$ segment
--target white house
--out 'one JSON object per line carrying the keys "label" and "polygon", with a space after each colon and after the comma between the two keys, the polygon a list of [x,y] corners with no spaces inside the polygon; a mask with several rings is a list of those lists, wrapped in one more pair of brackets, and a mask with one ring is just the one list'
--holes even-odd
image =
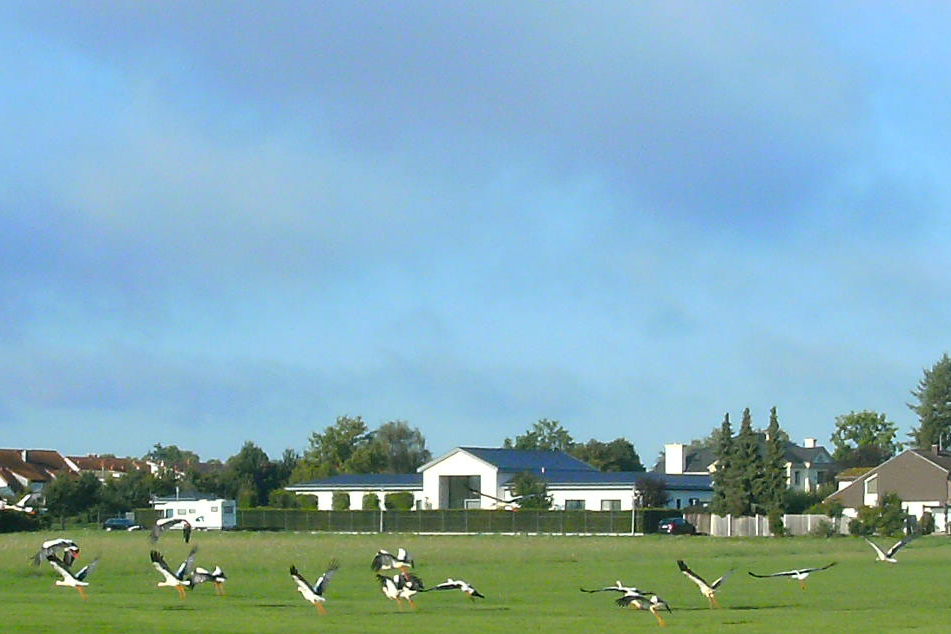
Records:
{"label": "white house", "polygon": [[160,517],[167,518],[184,518],[196,529],[230,529],[235,528],[237,523],[236,506],[236,501],[232,499],[215,498],[211,496],[199,494],[183,494],[179,496],[161,497],[153,498],[152,503],[154,509],[160,512]]}
{"label": "white house", "polygon": [[683,474],[671,475],[641,472],[603,472],[563,452],[531,451],[500,448],[458,447],[420,467],[416,474],[344,475],[288,486],[288,490],[300,495],[315,495],[318,500],[318,508],[329,510],[333,492],[347,492],[351,497],[351,509],[360,509],[365,493],[375,493],[382,499],[387,492],[408,491],[414,493],[415,509],[498,509],[512,506],[513,495],[509,484],[517,474],[527,472],[545,480],[555,508],[570,510],[630,510],[635,503],[635,485],[642,478],[653,477],[663,481],[670,496],[670,505],[679,508],[708,501],[713,497],[710,474]]}

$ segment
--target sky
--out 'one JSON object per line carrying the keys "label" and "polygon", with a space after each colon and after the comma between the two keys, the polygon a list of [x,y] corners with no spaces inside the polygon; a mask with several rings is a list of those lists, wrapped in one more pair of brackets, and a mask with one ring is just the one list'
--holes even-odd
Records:
{"label": "sky", "polygon": [[837,416],[862,409],[883,412],[906,434],[918,421],[907,405],[922,374],[951,349],[951,82],[950,9],[942,3],[520,2],[72,2],[7,3],[0,26],[0,431],[0,446],[140,456],[158,442],[224,460],[250,439],[275,458],[286,448],[305,450],[310,436],[343,415],[362,416],[370,428],[398,419],[420,429],[434,455],[458,445],[497,446],[544,418],[560,421],[577,440],[629,438],[646,464],[667,444],[706,436],[729,412],[736,426],[748,406],[755,426],[765,427],[771,406],[792,438],[815,437],[827,445]]}

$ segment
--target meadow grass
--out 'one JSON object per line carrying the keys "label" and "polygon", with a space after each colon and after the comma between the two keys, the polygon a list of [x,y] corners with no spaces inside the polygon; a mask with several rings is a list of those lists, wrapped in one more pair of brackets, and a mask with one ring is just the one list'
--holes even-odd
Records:
{"label": "meadow grass", "polygon": [[[664,614],[670,630],[697,632],[951,632],[951,547],[947,537],[923,537],[900,552],[898,565],[876,563],[871,548],[858,538],[739,539],[656,536],[634,537],[349,535],[263,532],[193,533],[193,545],[199,546],[197,564],[207,568],[220,564],[228,575],[227,596],[217,597],[211,584],[196,588],[182,602],[172,588],[156,588],[159,577],[150,564],[147,534],[83,530],[0,535],[0,587],[3,609],[0,632],[90,632],[249,633],[318,631],[367,634],[405,630],[414,634],[563,632],[656,631],[657,623],[649,613],[615,607],[616,593],[582,594],[577,588],[610,585],[617,580],[659,593],[673,606],[673,614]],[[417,595],[418,610],[400,609],[383,595],[368,564],[378,548],[393,550],[403,545],[417,561],[416,573],[430,586],[451,577],[466,579],[488,597],[474,603],[457,591]],[[78,567],[102,555],[84,602],[74,589],[53,586],[56,577],[47,563],[36,569],[27,561],[43,540],[58,536],[74,537],[83,548]],[[332,556],[342,565],[329,587],[325,617],[301,599],[287,570],[294,563],[312,583]],[[675,561],[681,558],[709,581],[733,567],[737,568],[718,595],[722,609],[712,611],[696,588],[678,571]],[[793,579],[752,579],[746,571],[765,573],[832,562],[838,565],[810,577],[804,592]],[[164,535],[157,545],[174,569],[190,550],[177,531]]]}

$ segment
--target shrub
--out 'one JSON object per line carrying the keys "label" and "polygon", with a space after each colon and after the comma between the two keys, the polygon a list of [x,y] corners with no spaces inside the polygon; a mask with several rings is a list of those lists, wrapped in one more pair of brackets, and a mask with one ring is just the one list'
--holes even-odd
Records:
{"label": "shrub", "polygon": [[293,508],[299,508],[300,506],[299,496],[291,492],[280,488],[270,491],[268,498],[268,506],[274,508],[280,508],[284,509]]}
{"label": "shrub", "polygon": [[338,491],[333,493],[332,500],[332,510],[338,511],[349,510],[350,506],[350,493]]}
{"label": "shrub", "polygon": [[362,510],[376,511],[380,510],[380,500],[378,495],[374,493],[368,493],[363,496],[362,501]]}
{"label": "shrub", "polygon": [[318,497],[315,495],[302,495],[298,497],[299,507],[303,509],[319,509]]}
{"label": "shrub", "polygon": [[821,520],[811,528],[809,535],[815,537],[823,537],[827,538],[834,537],[837,533],[832,523],[826,520]]}
{"label": "shrub", "polygon": [[875,507],[863,506],[858,509],[857,515],[849,524],[849,533],[856,536],[870,536],[874,534],[878,518],[878,511]]}
{"label": "shrub", "polygon": [[24,531],[35,531],[44,528],[43,522],[38,516],[30,515],[26,513],[15,511],[5,511],[0,513],[0,533]]}
{"label": "shrub", "polygon": [[767,516],[768,518],[769,528],[773,536],[778,537],[782,537],[786,535],[783,519],[783,511],[780,509],[771,509]]}
{"label": "shrub", "polygon": [[387,510],[407,511],[412,509],[415,498],[412,492],[405,491],[403,492],[389,493],[384,496],[384,505]]}
{"label": "shrub", "polygon": [[933,514],[929,511],[925,511],[922,516],[920,522],[920,530],[921,534],[932,534],[935,529],[935,522]]}

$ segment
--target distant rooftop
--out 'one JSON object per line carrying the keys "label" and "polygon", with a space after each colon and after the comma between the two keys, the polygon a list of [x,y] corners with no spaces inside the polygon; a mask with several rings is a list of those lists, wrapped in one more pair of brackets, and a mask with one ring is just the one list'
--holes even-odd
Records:
{"label": "distant rooftop", "polygon": [[504,448],[491,448],[463,446],[459,448],[497,467],[500,471],[511,472],[528,471],[533,472],[542,470],[549,471],[583,471],[598,472],[594,467],[564,452],[558,451],[523,450]]}

